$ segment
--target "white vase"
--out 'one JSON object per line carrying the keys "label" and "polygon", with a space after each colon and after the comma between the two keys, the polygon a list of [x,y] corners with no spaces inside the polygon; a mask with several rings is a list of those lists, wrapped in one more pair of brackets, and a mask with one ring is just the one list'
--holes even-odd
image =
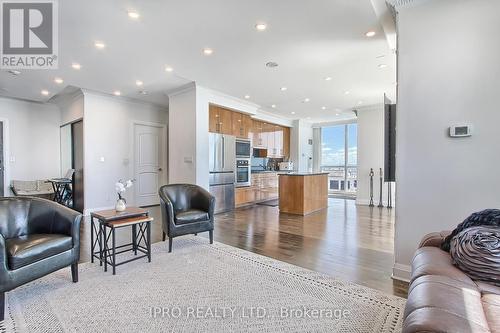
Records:
{"label": "white vase", "polygon": [[125,200],[121,199],[118,199],[116,204],[115,209],[118,213],[119,212],[125,211],[126,207],[126,205]]}

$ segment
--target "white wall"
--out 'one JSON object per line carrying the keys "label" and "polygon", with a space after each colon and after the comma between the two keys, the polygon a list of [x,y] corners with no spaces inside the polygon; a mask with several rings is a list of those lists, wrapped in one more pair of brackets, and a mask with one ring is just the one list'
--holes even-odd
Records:
{"label": "white wall", "polygon": [[[114,207],[116,200],[114,185],[119,179],[130,179],[134,177],[134,164],[133,121],[167,124],[168,113],[166,109],[150,104],[117,97],[84,91],[84,132],[85,180],[85,212],[103,208]],[[129,191],[125,194],[129,204],[134,204],[133,192]],[[164,143],[164,156],[166,156],[167,142]],[[165,173],[162,183],[166,183],[167,179]],[[100,159],[105,158],[103,163]]]}
{"label": "white wall", "polygon": [[[407,277],[409,263],[422,236],[429,232],[453,228],[472,212],[487,208],[498,208],[500,203],[499,145],[500,137],[498,126],[500,122],[499,101],[500,73],[500,46],[498,42],[500,1],[482,0],[441,0],[401,9],[399,15],[399,62],[398,66],[399,86],[397,128],[397,168],[396,173],[398,185],[397,196],[394,276],[402,278]],[[474,134],[471,138],[453,139],[448,137],[447,130],[451,123],[471,123],[474,127]]]}
{"label": "white wall", "polygon": [[60,160],[61,158],[60,176],[64,177],[68,170],[72,168],[72,149],[71,145],[72,141],[71,136],[71,123],[78,121],[84,118],[84,96],[82,91],[79,89],[71,94],[56,96],[54,99],[54,103],[58,105],[60,110],[61,118],[60,122],[62,126],[60,130]]}
{"label": "white wall", "polygon": [[56,99],[55,103],[57,103],[61,111],[61,125],[62,125],[74,122],[83,118],[84,114],[84,94],[80,90],[69,96],[65,96],[59,99]]}
{"label": "white wall", "polygon": [[[374,204],[378,205],[380,198],[380,168],[384,169],[384,104],[358,108],[357,126],[358,125],[357,149],[358,163],[358,186],[356,203],[362,205],[368,205],[370,200],[370,176],[369,178],[370,169],[373,168],[374,174]],[[388,187],[385,182],[383,185],[383,204],[387,207],[387,193]],[[395,187],[393,182],[392,187],[393,200],[392,205],[395,206]]]}
{"label": "white wall", "polygon": [[[59,153],[60,145],[59,136],[60,114],[59,109],[53,105],[28,102],[14,99],[0,97],[0,121],[6,121],[8,128],[8,134],[6,150],[7,155],[5,161],[7,179],[5,184],[7,188],[10,184],[10,180],[32,180],[52,178],[60,176],[60,157]],[[11,191],[4,191],[8,195]]]}
{"label": "white wall", "polygon": [[[294,169],[301,172],[305,172],[309,171],[309,164],[312,168],[313,145],[309,144],[309,140],[313,140],[313,131],[312,124],[306,121],[302,120],[295,120],[291,129],[291,147],[290,158],[294,165]],[[308,161],[311,157],[311,162]]]}
{"label": "white wall", "polygon": [[[197,163],[204,163],[203,158],[197,158],[197,152],[201,151],[197,148],[199,136],[203,130],[198,128],[200,120],[197,120],[197,104],[196,87],[193,83],[181,90],[169,95],[169,111],[168,115],[169,121],[169,147],[168,151],[169,155],[169,183],[197,183]],[[200,184],[208,189],[208,158],[206,162],[207,166],[207,181]],[[207,112],[207,139],[208,137],[208,110]],[[208,138],[206,144],[208,151]]]}

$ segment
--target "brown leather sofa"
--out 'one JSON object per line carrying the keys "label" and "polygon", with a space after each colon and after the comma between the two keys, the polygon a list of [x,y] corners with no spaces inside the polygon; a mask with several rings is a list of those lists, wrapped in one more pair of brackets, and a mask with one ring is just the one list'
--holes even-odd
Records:
{"label": "brown leather sofa", "polygon": [[484,282],[474,281],[453,265],[449,253],[441,250],[439,246],[443,240],[450,232],[446,231],[439,233],[433,233],[424,237],[412,261],[412,277],[408,293],[408,300],[405,308],[403,329],[403,333],[428,332],[448,332],[452,333],[469,332],[479,333],[486,332],[500,332],[500,288]]}

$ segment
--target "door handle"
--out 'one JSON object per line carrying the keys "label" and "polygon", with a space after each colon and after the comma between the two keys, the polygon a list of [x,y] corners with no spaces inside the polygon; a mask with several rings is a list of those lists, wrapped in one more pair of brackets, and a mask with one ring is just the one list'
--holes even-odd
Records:
{"label": "door handle", "polygon": [[222,167],[224,171],[225,167],[225,150],[226,148],[225,143],[225,139],[223,135],[222,138]]}
{"label": "door handle", "polygon": [[158,171],[161,172],[162,170],[162,168],[158,168]]}

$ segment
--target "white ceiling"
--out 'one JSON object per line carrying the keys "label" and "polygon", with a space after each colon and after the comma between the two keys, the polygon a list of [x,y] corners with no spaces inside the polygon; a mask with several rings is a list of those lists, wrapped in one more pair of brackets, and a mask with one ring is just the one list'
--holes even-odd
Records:
{"label": "white ceiling", "polygon": [[[161,104],[167,104],[166,92],[192,81],[206,87],[240,98],[250,94],[250,101],[261,105],[264,110],[289,118],[308,118],[312,121],[328,121],[352,116],[350,110],[360,105],[381,103],[385,92],[391,99],[395,99],[395,55],[389,48],[369,0],[209,0],[154,0],[142,1],[94,0],[59,0],[59,70],[28,70],[15,77],[6,71],[0,71],[0,95],[45,102],[69,85],[107,93],[120,90],[123,96],[147,100]],[[139,95],[135,80],[142,80],[149,95]],[[258,21],[268,23],[267,31],[260,32],[253,28]],[[137,10],[141,16],[137,21],[128,18],[127,10]],[[93,44],[98,40],[107,44],[105,49],[97,50]],[[204,56],[201,50],[206,47],[214,49],[213,56]],[[280,65],[272,70],[264,65],[271,60]],[[364,35],[369,29],[378,32],[374,38],[368,38]],[[70,67],[73,62],[81,63],[82,68],[78,72]],[[58,85],[52,81],[56,77],[64,78],[64,84]],[[171,74],[164,71],[165,65],[175,68]],[[49,97],[39,94],[42,89],[50,90]],[[378,64],[386,64],[387,68],[379,69]],[[303,103],[304,98],[310,98],[310,103]],[[279,88],[284,86],[288,88],[284,93]],[[328,76],[332,77],[331,82],[323,79]]]}

